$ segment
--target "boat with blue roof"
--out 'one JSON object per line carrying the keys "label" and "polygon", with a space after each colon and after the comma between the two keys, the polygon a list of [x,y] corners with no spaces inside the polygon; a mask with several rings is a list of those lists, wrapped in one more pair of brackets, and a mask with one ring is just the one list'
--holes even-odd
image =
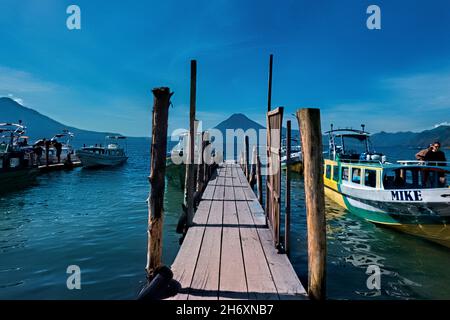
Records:
{"label": "boat with blue roof", "polygon": [[326,196],[352,213],[370,222],[423,238],[450,247],[450,189],[449,184],[450,162],[435,162],[404,160],[397,161],[393,163],[389,162],[387,156],[374,150],[370,140],[370,135],[362,125],[361,130],[347,129],[332,129],[326,133],[329,137],[329,147],[328,156],[324,160],[324,183]]}

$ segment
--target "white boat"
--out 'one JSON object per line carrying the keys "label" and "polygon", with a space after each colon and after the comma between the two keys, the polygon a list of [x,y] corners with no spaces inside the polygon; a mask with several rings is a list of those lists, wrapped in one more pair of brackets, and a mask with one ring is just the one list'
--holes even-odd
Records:
{"label": "white boat", "polygon": [[22,148],[26,127],[19,122],[19,124],[9,123],[0,123],[0,193],[12,191],[32,184],[38,173],[37,167],[32,164],[31,158],[32,153],[28,153],[24,150]]}
{"label": "white boat", "polygon": [[[303,172],[303,166],[302,155],[301,146],[299,145],[292,145],[291,148],[290,158],[290,162],[289,166],[290,170],[294,172],[301,173]],[[286,153],[286,141],[285,138],[283,141],[283,145],[281,149],[282,154],[281,159],[281,165],[283,170],[287,170],[286,162],[287,158]],[[298,142],[297,138],[291,140],[294,141]]]}
{"label": "white boat", "polygon": [[77,155],[81,162],[83,167],[95,167],[114,166],[122,164],[126,162],[128,158],[124,149],[119,145],[118,140],[126,139],[126,137],[120,136],[107,136],[106,139],[115,140],[115,142],[109,142],[104,148],[102,145],[85,147],[81,149],[76,151],[76,155]]}
{"label": "white boat", "polygon": [[330,144],[329,159],[324,159],[324,177],[325,193],[329,198],[359,217],[378,225],[382,225],[450,247],[450,188],[447,177],[450,173],[450,162],[399,161],[395,163],[388,163],[385,155],[375,152],[372,148],[369,137],[369,133],[363,130],[341,129],[328,131]]}

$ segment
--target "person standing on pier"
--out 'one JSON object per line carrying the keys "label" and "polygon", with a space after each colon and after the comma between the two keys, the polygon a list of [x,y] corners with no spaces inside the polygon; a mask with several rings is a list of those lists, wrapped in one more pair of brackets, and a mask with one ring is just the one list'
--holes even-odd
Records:
{"label": "person standing on pier", "polygon": [[49,153],[51,142],[48,140],[44,139],[45,150],[46,160],[46,166],[50,165],[49,164]]}
{"label": "person standing on pier", "polygon": [[36,145],[33,147],[33,151],[35,155],[36,159],[36,164],[40,166],[41,164],[41,159],[43,151],[40,145]]}
{"label": "person standing on pier", "polygon": [[53,141],[53,146],[54,146],[56,150],[57,162],[60,163],[62,150],[62,144],[60,142],[56,141],[54,143]]}

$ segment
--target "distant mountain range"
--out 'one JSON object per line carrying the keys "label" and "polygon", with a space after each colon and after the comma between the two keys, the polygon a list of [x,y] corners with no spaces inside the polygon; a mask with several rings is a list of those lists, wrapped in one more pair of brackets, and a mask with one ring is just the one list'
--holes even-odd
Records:
{"label": "distant mountain range", "polygon": [[376,147],[401,146],[414,147],[427,147],[431,143],[437,140],[440,141],[441,145],[448,147],[450,146],[450,126],[445,125],[441,125],[433,129],[423,131],[418,133],[414,132],[403,132],[391,133],[383,132],[377,133],[371,136],[372,143]]}
{"label": "distant mountain range", "polygon": [[[50,138],[65,129],[67,129],[75,134],[76,138],[74,144],[87,143],[102,142],[106,135],[117,135],[117,133],[88,131],[69,126],[56,121],[32,109],[23,106],[12,99],[4,97],[0,99],[0,122],[12,122],[17,123],[20,119],[27,127],[27,135],[33,139]],[[371,136],[372,142],[375,147],[390,147],[394,146],[411,147],[424,147],[436,140],[439,140],[443,146],[450,146],[450,126],[442,125],[430,130],[426,130],[421,132],[403,132],[389,133],[382,131]],[[226,119],[214,127],[220,130],[225,138],[226,129],[241,129],[245,131],[249,129],[264,129],[265,127],[258,123],[250,119],[242,113],[232,114],[228,119]],[[292,130],[292,137],[298,137],[299,133],[298,130]],[[324,136],[324,143],[325,145],[328,137]],[[266,142],[258,141],[259,145]],[[285,134],[285,127],[283,131],[283,137]]]}
{"label": "distant mountain range", "polygon": [[[443,146],[450,146],[450,126],[442,125],[432,129],[419,132],[404,132],[388,133],[383,131],[371,135],[372,144],[376,147],[393,147],[397,146],[408,147],[425,147],[436,140],[440,141]],[[249,118],[243,114],[239,113],[238,114],[234,114],[227,119],[217,125],[215,128],[220,130],[225,136],[226,129],[231,129],[235,130],[240,128],[245,131],[252,128],[257,130],[261,129],[265,129],[265,127]],[[299,131],[293,128],[292,133],[292,137],[299,138]],[[328,135],[323,135],[323,143],[326,144],[328,140]],[[283,138],[286,134],[286,128],[283,127]]]}
{"label": "distant mountain range", "polygon": [[3,97],[5,98],[0,98],[0,123],[4,122],[17,123],[20,119],[27,128],[27,135],[33,140],[44,138],[50,138],[66,129],[75,134],[74,144],[87,143],[102,143],[106,135],[117,135],[117,133],[101,132],[97,132],[78,129],[58,122],[32,109],[23,106],[12,99]]}

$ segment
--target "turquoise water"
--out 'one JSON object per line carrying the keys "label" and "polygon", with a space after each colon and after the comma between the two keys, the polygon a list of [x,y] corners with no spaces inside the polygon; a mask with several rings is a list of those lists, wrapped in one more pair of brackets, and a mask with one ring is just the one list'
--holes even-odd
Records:
{"label": "turquoise water", "polygon": [[[145,281],[147,210],[149,159],[149,144],[136,139],[128,144],[129,160],[125,166],[110,169],[94,170],[78,169],[68,172],[56,172],[39,177],[36,185],[20,191],[0,196],[0,299],[134,299]],[[450,276],[448,272],[450,265],[450,250],[410,236],[374,226],[344,211],[332,203],[327,202],[328,234],[327,289],[329,299],[450,299]],[[292,262],[302,281],[306,284],[307,267],[305,211],[303,204],[303,182],[300,176],[294,176],[292,184]],[[174,232],[181,209],[182,192],[178,187],[169,185],[166,190],[164,244],[164,262],[170,265],[177,253],[179,236]],[[366,289],[367,265],[378,265],[382,271],[380,291]],[[78,265],[81,269],[81,290],[68,290],[66,286],[67,277],[66,270],[69,265]],[[415,151],[403,150],[408,155]]]}

